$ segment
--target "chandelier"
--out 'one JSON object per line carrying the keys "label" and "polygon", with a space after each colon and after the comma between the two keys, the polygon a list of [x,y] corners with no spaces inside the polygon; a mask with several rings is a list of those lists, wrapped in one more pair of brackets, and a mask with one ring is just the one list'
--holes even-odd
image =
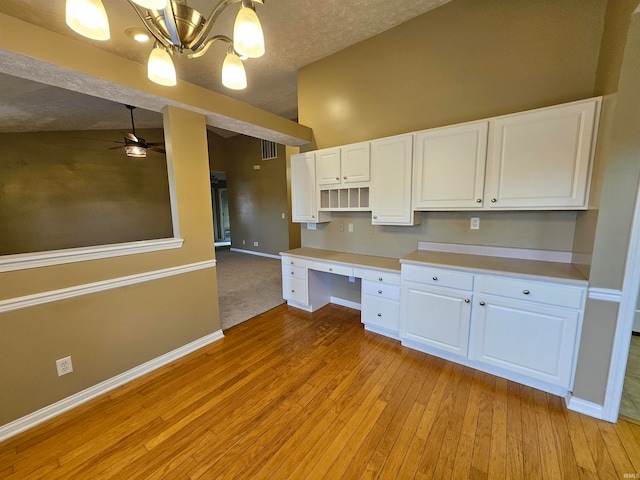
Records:
{"label": "chandelier", "polygon": [[[225,87],[237,90],[246,89],[247,83],[245,70],[242,60],[261,57],[265,52],[263,31],[255,11],[255,3],[263,4],[263,0],[219,0],[207,18],[194,9],[189,7],[186,0],[127,0],[155,40],[147,65],[148,78],[155,83],[166,86],[173,86],[177,84],[175,68],[171,56],[188,51],[188,59],[203,56],[214,42],[220,41],[228,45],[227,52],[222,69],[222,82]],[[74,31],[90,39],[104,41],[110,38],[108,18],[102,0],[66,0],[66,23]],[[237,3],[241,4],[234,24],[233,39],[224,35],[211,35],[211,31],[220,14],[229,6]]]}

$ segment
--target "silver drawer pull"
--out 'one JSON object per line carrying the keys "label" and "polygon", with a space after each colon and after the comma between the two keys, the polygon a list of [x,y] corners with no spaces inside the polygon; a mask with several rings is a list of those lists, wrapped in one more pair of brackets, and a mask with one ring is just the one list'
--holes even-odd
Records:
{"label": "silver drawer pull", "polygon": [[470,299],[464,299],[465,304],[466,303],[470,303]]}
{"label": "silver drawer pull", "polygon": [[378,313],[377,316],[380,317],[383,315],[380,313]]}
{"label": "silver drawer pull", "polygon": [[347,176],[342,176],[344,177],[342,178],[346,180],[347,178]]}
{"label": "silver drawer pull", "polygon": [[329,268],[329,271],[331,272],[334,270],[331,268]]}
{"label": "silver drawer pull", "polygon": [[378,290],[378,293],[381,294],[382,294],[382,290]]}
{"label": "silver drawer pull", "polygon": [[294,293],[295,293],[295,290],[292,289],[291,292]]}
{"label": "silver drawer pull", "polygon": [[294,263],[294,261],[293,261],[290,262],[292,266]]}
{"label": "silver drawer pull", "polygon": [[530,291],[528,290],[523,290],[523,294],[525,295],[529,295]]}
{"label": "silver drawer pull", "polygon": [[476,200],[477,203],[481,203],[483,201],[479,198],[477,199]]}
{"label": "silver drawer pull", "polygon": [[432,278],[435,282],[436,280],[437,282],[438,278],[437,276],[433,276]]}
{"label": "silver drawer pull", "polygon": [[294,275],[294,271],[291,271],[291,275]]}
{"label": "silver drawer pull", "polygon": [[378,281],[379,279],[379,281],[383,281],[383,277],[379,277]]}
{"label": "silver drawer pull", "polygon": [[485,304],[485,302],[484,301],[480,301],[479,304],[479,305],[484,306]]}
{"label": "silver drawer pull", "polygon": [[491,198],[491,202],[494,203],[498,202],[497,201],[497,199],[495,198]]}
{"label": "silver drawer pull", "polygon": [[340,180],[340,178],[338,177],[336,177],[336,180]]}

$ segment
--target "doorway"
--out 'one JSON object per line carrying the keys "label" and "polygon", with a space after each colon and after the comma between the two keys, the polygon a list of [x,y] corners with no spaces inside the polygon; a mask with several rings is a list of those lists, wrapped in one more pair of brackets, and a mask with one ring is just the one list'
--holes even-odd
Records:
{"label": "doorway", "polygon": [[640,294],[637,299],[628,356],[619,414],[622,417],[635,423],[640,423]]}
{"label": "doorway", "polygon": [[227,187],[227,179],[226,172],[210,171],[212,208],[214,228],[214,243],[216,247],[221,246],[227,246],[231,245],[231,229],[228,198]]}

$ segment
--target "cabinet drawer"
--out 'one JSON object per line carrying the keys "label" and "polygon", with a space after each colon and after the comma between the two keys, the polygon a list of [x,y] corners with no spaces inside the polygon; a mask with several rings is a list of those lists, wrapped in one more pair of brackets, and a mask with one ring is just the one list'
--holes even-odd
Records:
{"label": "cabinet drawer", "polygon": [[508,298],[576,309],[582,308],[585,292],[584,288],[548,283],[499,277],[478,275],[477,280],[478,293],[493,295]]}
{"label": "cabinet drawer", "polygon": [[395,285],[381,284],[383,283],[364,280],[362,282],[362,295],[369,295],[375,297],[385,298],[391,300],[399,301],[400,297],[400,287]]}
{"label": "cabinet drawer", "polygon": [[473,274],[451,270],[428,267],[408,265],[402,265],[402,280],[432,285],[460,289],[469,291],[473,289]]}
{"label": "cabinet drawer", "polygon": [[300,267],[288,265],[282,265],[282,273],[283,277],[287,276],[302,279],[307,279],[307,271],[306,267]]}
{"label": "cabinet drawer", "polygon": [[362,323],[375,325],[396,332],[399,330],[399,302],[382,298],[379,298],[363,294],[361,308],[361,319]]}
{"label": "cabinet drawer", "polygon": [[308,260],[295,257],[286,256],[282,256],[281,258],[283,267],[285,265],[287,265],[301,267],[306,267],[307,265],[307,261]]}
{"label": "cabinet drawer", "polygon": [[291,300],[306,305],[308,304],[308,298],[307,283],[306,279],[301,279],[288,276],[284,276],[282,280],[283,290],[283,299]]}
{"label": "cabinet drawer", "polygon": [[354,271],[354,275],[365,280],[373,282],[389,284],[394,285],[400,285],[400,274],[395,274],[384,271],[369,270],[365,269],[355,268]]}
{"label": "cabinet drawer", "polygon": [[315,270],[341,275],[348,276],[354,276],[353,267],[349,267],[344,265],[328,263],[329,262],[307,261],[307,268]]}

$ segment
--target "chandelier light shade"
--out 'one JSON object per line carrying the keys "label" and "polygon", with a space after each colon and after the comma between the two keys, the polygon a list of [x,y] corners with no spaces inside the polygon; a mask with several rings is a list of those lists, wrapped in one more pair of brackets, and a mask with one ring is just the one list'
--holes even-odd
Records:
{"label": "chandelier light shade", "polygon": [[81,35],[94,40],[104,41],[110,39],[110,34],[108,18],[104,7],[101,0],[66,0],[66,24],[73,30]]}
{"label": "chandelier light shade", "polygon": [[[239,90],[247,87],[246,75],[242,60],[261,57],[265,52],[264,34],[255,9],[255,4],[263,4],[265,0],[218,0],[208,17],[188,6],[187,0],[122,0],[129,3],[134,10],[155,43],[148,60],[148,78],[155,83],[165,86],[176,86],[176,72],[170,55],[178,55],[186,53],[189,59],[203,56],[214,42],[221,41],[228,45],[227,55],[223,63],[222,84],[228,88]],[[101,0],[66,0],[66,21],[70,28],[82,35],[95,40],[106,40],[110,37],[108,19]],[[234,23],[233,38],[222,34],[211,34],[216,21],[225,9],[239,3],[239,10]],[[134,39],[137,28],[130,28],[125,32]]]}
{"label": "chandelier light shade", "polygon": [[238,54],[251,58],[258,58],[264,55],[265,51],[264,37],[261,25],[256,13],[250,8],[242,6],[239,11],[234,24],[234,47]]}
{"label": "chandelier light shade", "polygon": [[236,90],[241,90],[247,88],[247,80],[244,66],[238,55],[233,52],[229,52],[225,58],[222,69],[222,82],[225,87]]}
{"label": "chandelier light shade", "polygon": [[155,10],[161,10],[167,7],[167,0],[131,0],[136,4],[146,9]]}
{"label": "chandelier light shade", "polygon": [[154,47],[149,57],[147,67],[148,78],[155,83],[165,86],[175,86],[177,82],[175,68],[170,56],[162,47]]}

